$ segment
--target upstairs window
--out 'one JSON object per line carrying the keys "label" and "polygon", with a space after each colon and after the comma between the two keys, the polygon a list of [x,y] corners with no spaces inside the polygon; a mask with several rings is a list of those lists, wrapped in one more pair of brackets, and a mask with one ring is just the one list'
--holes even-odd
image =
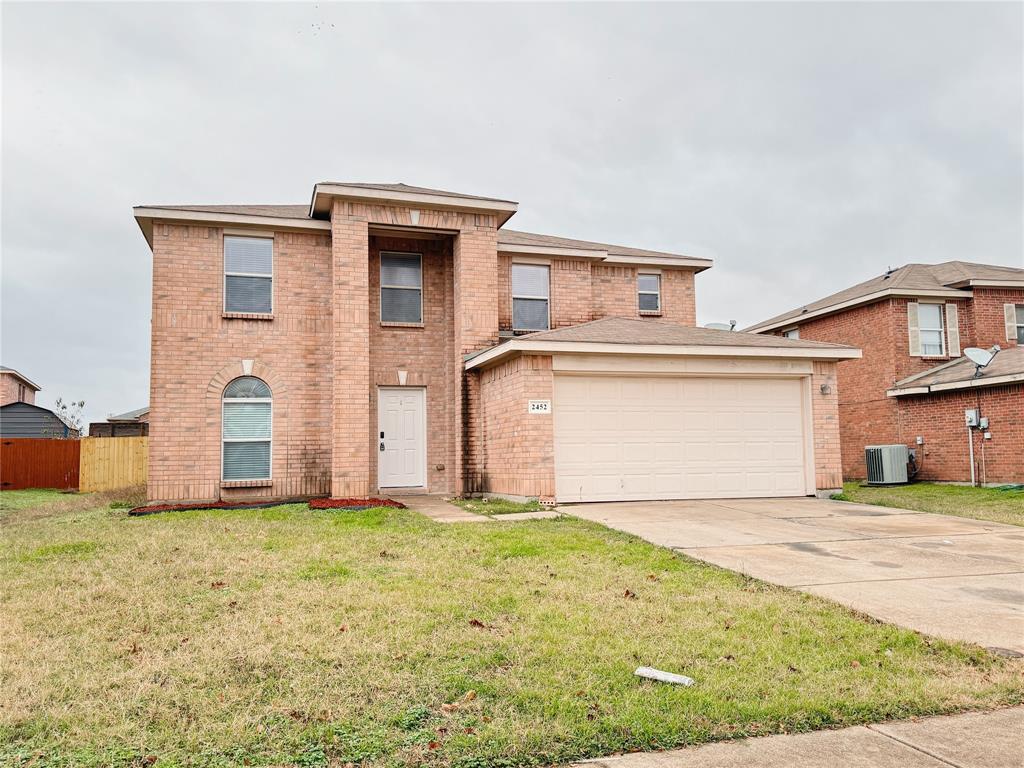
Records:
{"label": "upstairs window", "polygon": [[661,310],[660,291],[660,274],[638,274],[638,308],[641,313],[659,313]]}
{"label": "upstairs window", "polygon": [[511,271],[513,330],[522,331],[531,331],[548,330],[550,326],[549,299],[549,267],[545,265],[512,263]]}
{"label": "upstairs window", "polygon": [[380,320],[385,323],[395,323],[422,324],[422,259],[420,254],[396,253],[381,252],[380,261]]}
{"label": "upstairs window", "polygon": [[1019,345],[1024,345],[1024,304],[1015,305],[1016,333],[1016,339]]}
{"label": "upstairs window", "polygon": [[224,236],[224,312],[236,313],[269,314],[273,312],[272,288],[273,276],[273,239],[241,236]]}
{"label": "upstairs window", "polygon": [[921,355],[926,356],[941,356],[945,354],[943,315],[943,304],[934,304],[920,303],[918,309],[918,316],[921,345]]}
{"label": "upstairs window", "polygon": [[793,328],[783,332],[783,336],[787,338],[794,339],[799,339],[800,337],[799,328]]}
{"label": "upstairs window", "polygon": [[227,481],[271,480],[272,408],[272,397],[270,388],[259,378],[247,376],[235,379],[224,389],[222,413],[222,480]]}

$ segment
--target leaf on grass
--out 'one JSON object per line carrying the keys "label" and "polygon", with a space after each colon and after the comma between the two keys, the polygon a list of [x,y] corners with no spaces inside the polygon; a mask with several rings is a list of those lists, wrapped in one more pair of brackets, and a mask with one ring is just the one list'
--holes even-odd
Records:
{"label": "leaf on grass", "polygon": [[441,710],[446,713],[454,711],[458,709],[459,707],[458,703],[453,702],[451,703],[445,703],[440,706]]}
{"label": "leaf on grass", "polygon": [[470,626],[477,628],[485,629],[489,627],[484,623],[478,619],[473,618],[469,620]]}
{"label": "leaf on grass", "polygon": [[432,750],[436,750],[440,748],[441,746],[440,742],[434,741],[433,740],[428,743],[428,749]]}
{"label": "leaf on grass", "polygon": [[470,690],[465,694],[464,699],[466,701],[473,701],[477,696],[476,690]]}
{"label": "leaf on grass", "polygon": [[634,592],[627,588],[624,592],[623,596],[627,599],[637,599],[637,595]]}
{"label": "leaf on grass", "polygon": [[226,586],[226,582],[222,581],[211,582],[210,588],[215,590],[224,588]]}

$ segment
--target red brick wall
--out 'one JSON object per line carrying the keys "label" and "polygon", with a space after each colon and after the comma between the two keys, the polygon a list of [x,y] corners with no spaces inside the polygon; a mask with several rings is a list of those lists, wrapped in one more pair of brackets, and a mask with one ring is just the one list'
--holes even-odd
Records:
{"label": "red brick wall", "polygon": [[552,358],[548,356],[520,356],[474,375],[479,380],[480,436],[477,446],[476,464],[479,469],[478,483],[471,490],[520,496],[554,497],[554,455],[553,418],[551,414],[528,414],[528,401],[532,399],[552,400],[553,386]]}
{"label": "red brick wall", "polygon": [[[223,318],[223,229],[156,223],[153,235],[154,258],[150,414],[149,499],[171,501],[247,497],[264,498],[324,494],[330,490],[331,358],[331,291],[331,247],[327,235],[278,232],[274,244],[274,317],[273,321]],[[220,489],[221,397],[227,382],[243,374],[242,360],[254,360],[253,374],[266,380],[274,393],[272,487]]]}
{"label": "red brick wall", "polygon": [[1024,304],[1024,289],[974,288],[972,323],[972,346],[987,348],[997,343],[1003,348],[1016,345],[1016,339],[1007,339],[1005,329],[1004,304]]}
{"label": "red brick wall", "polygon": [[[862,359],[839,362],[838,368],[840,433],[842,442],[843,474],[848,479],[860,479],[866,475],[863,452],[866,445],[902,442],[897,401],[884,393],[898,380],[925,371],[950,359],[949,355],[937,357],[910,356],[906,305],[915,298],[894,297],[822,318],[813,319],[799,324],[801,339],[848,344],[862,349]],[[975,289],[973,299],[955,299],[935,300],[957,305],[961,350],[969,346],[987,347],[994,343],[1006,347],[1003,313],[1003,303],[1024,302],[1024,290]]]}
{"label": "red brick wall", "polygon": [[838,489],[842,488],[842,461],[839,410],[839,389],[836,363],[829,361],[814,361],[811,383],[812,421],[815,465],[815,486],[818,491]]}
{"label": "red brick wall", "polygon": [[[600,264],[587,260],[565,259],[550,259],[551,293],[550,308],[552,329],[612,316],[640,317],[637,305],[637,267]],[[661,318],[689,326],[696,326],[694,271],[687,269],[661,269],[662,307]],[[499,327],[504,331],[512,330],[510,270],[514,257],[502,253],[499,257],[498,295]]]}
{"label": "red brick wall", "polygon": [[[974,446],[976,479],[983,483],[1024,483],[1024,461],[1021,450],[1024,445],[1024,384],[897,398],[899,436],[896,441],[918,449],[919,479],[951,481],[970,481],[970,468],[968,435],[963,411],[978,408],[982,417],[988,417],[991,439],[984,439],[982,430],[970,430]],[[924,439],[924,446],[915,446],[918,435]]]}
{"label": "red brick wall", "polygon": [[24,402],[30,404],[34,404],[35,398],[35,391],[16,376],[8,372],[4,372],[0,371],[0,406],[15,402]]}

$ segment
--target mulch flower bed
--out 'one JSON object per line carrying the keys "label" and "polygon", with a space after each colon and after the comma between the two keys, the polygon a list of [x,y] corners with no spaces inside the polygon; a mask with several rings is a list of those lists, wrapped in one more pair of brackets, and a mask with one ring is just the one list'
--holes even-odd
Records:
{"label": "mulch flower bed", "polygon": [[378,498],[365,498],[361,499],[351,498],[344,499],[318,498],[309,502],[310,509],[345,509],[358,510],[376,507],[391,507],[405,510],[406,504],[390,499]]}
{"label": "mulch flower bed", "polygon": [[[228,509],[259,509],[294,503],[302,503],[307,499],[292,499],[269,502],[221,502],[201,504],[161,504],[137,507],[128,511],[128,516],[141,516],[170,511],[182,511]],[[318,498],[310,500],[308,505],[310,509],[334,509],[361,510],[376,507],[390,507],[404,509],[405,505],[394,500],[377,498],[347,499]]]}

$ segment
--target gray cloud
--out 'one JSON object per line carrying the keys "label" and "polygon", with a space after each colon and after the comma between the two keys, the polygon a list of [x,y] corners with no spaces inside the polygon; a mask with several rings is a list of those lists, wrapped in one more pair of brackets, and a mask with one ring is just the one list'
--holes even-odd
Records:
{"label": "gray cloud", "polygon": [[86,399],[91,419],[142,405],[148,398],[150,254],[129,213],[135,203],[307,202],[312,182],[325,179],[397,181],[519,199],[521,205],[511,227],[668,250],[699,242],[717,253],[717,267],[697,279],[699,320],[756,321],[905,262],[961,259],[1024,265],[1022,6],[1018,4],[762,4],[586,5],[5,4],[3,32],[2,360],[43,384],[46,404],[59,395]]}

